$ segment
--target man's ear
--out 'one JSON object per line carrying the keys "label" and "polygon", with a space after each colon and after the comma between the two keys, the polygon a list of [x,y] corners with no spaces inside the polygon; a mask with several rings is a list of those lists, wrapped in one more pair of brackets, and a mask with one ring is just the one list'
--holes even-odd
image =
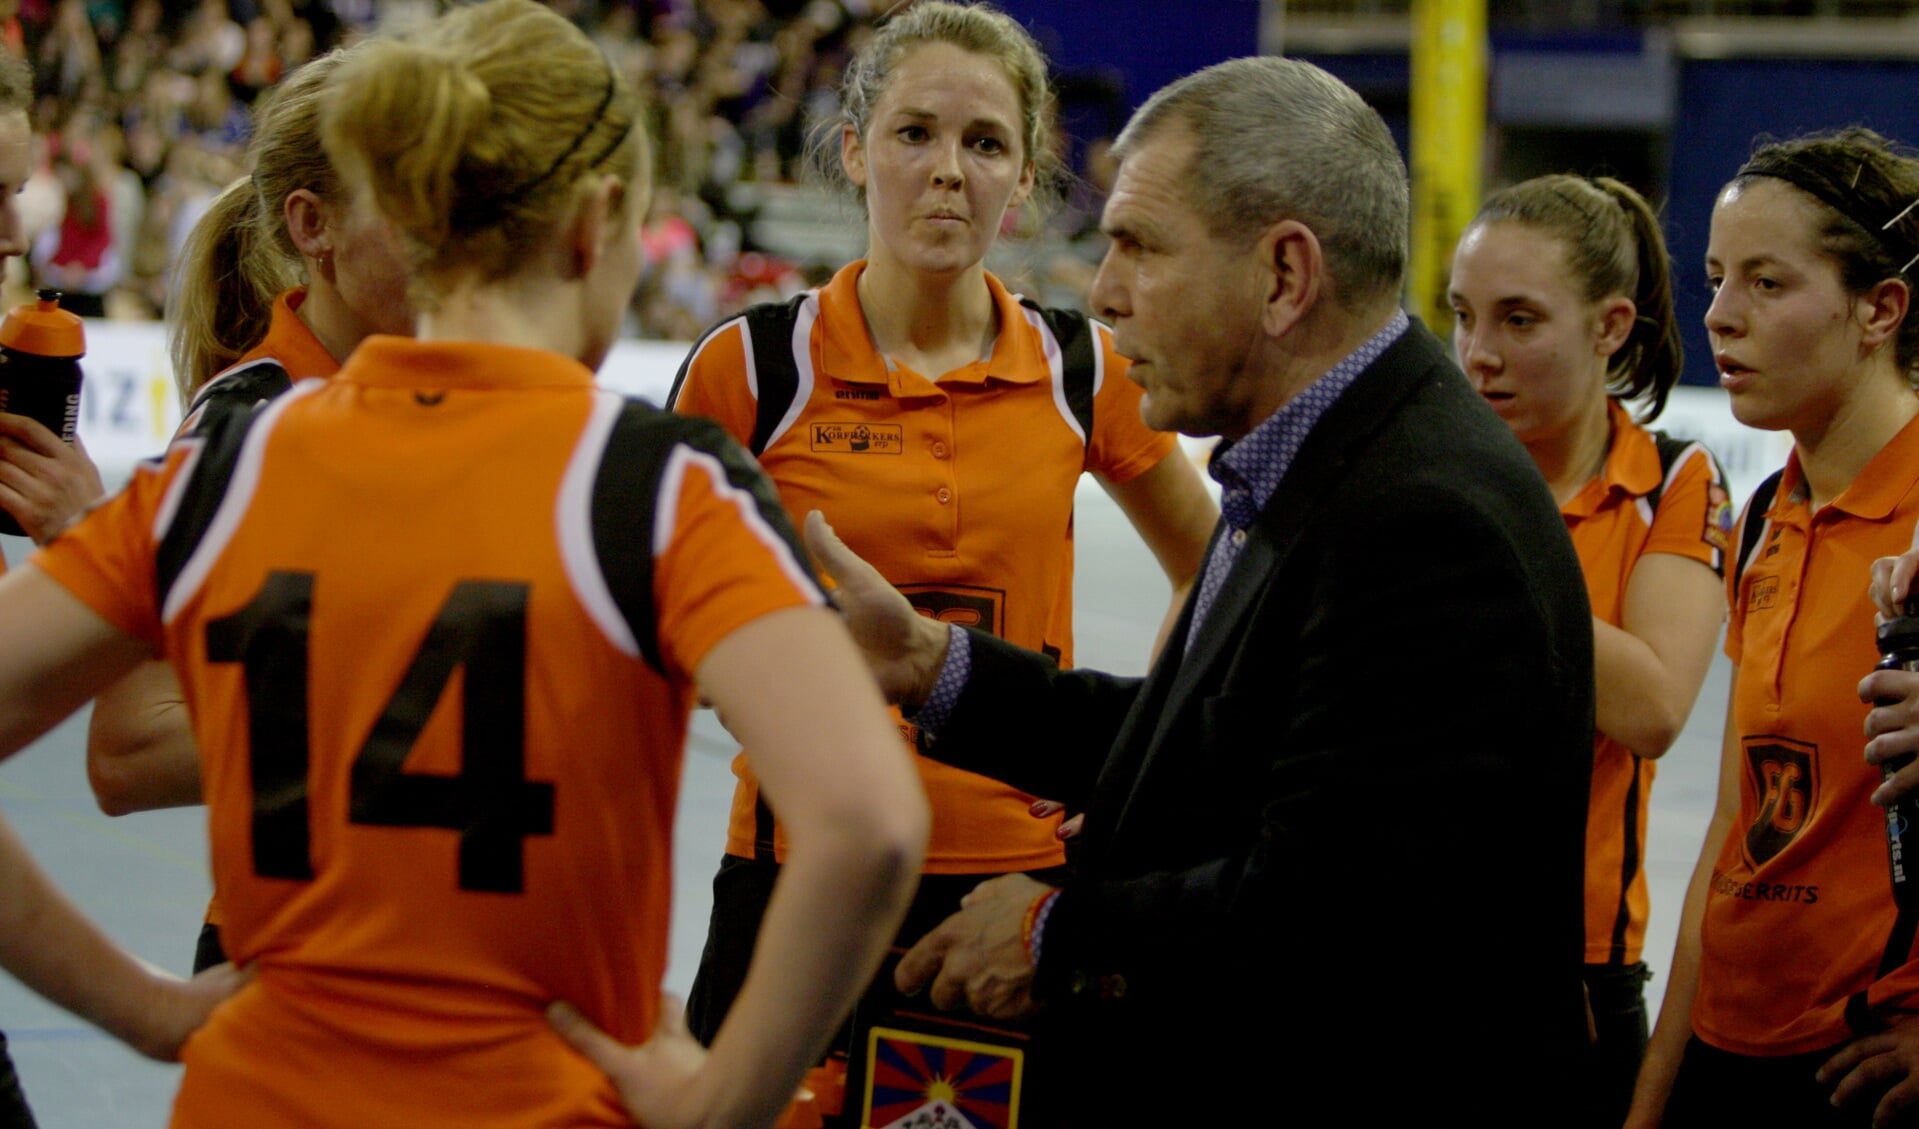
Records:
{"label": "man's ear", "polygon": [[333,249],[331,243],[331,229],[327,205],[312,191],[302,188],[289,193],[283,204],[283,216],[291,239],[296,249],[303,257],[325,263],[329,260]]}
{"label": "man's ear", "polygon": [[1269,336],[1280,337],[1291,331],[1319,302],[1325,285],[1325,263],[1323,250],[1317,237],[1309,228],[1295,220],[1285,220],[1272,225],[1258,240],[1254,252],[1262,288],[1265,292],[1262,327]]}

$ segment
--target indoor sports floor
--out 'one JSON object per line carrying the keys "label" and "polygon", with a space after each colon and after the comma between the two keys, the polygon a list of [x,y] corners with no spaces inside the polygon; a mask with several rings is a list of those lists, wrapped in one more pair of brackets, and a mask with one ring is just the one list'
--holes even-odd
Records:
{"label": "indoor sports floor", "polygon": [[[88,789],[84,768],[85,718],[82,714],[0,768],[0,807],[61,886],[117,939],[149,962],[186,973],[208,893],[202,813],[197,810],[140,814],[111,820],[99,813]],[[178,1068],[148,1062],[0,976],[0,1019],[42,1129],[154,1129],[165,1124]],[[1139,673],[1166,605],[1166,588],[1149,556],[1097,485],[1082,484],[1078,521],[1077,646],[1080,664]],[[1646,956],[1656,975],[1647,992],[1657,1006],[1684,888],[1711,810],[1716,759],[1729,664],[1717,659],[1687,730],[1663,763],[1653,795],[1648,864],[1654,906]],[[731,780],[728,765],[734,747],[708,714],[701,714],[689,744],[677,835],[675,908],[667,989],[683,996],[696,964],[709,906],[708,881],[721,851]],[[22,539],[5,538],[7,557],[16,563],[30,546]],[[1356,721],[1398,725],[1387,699],[1376,717]],[[1404,875],[1401,880],[1461,881],[1461,876]]]}

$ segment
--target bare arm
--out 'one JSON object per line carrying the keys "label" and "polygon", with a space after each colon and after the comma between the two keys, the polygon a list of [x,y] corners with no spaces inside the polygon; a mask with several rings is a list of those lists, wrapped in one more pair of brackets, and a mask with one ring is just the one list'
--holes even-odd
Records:
{"label": "bare arm", "polygon": [[11,755],[69,716],[98,691],[150,655],[144,643],[119,631],[30,562],[0,578],[0,623],[6,626],[8,642],[0,657],[0,757]]}
{"label": "bare arm", "polygon": [[203,802],[197,745],[179,684],[169,663],[146,662],[97,697],[91,718],[87,750],[88,776],[99,807],[108,815],[117,816],[133,812],[194,805]]}
{"label": "bare arm", "polygon": [[1627,586],[1621,628],[1595,620],[1596,728],[1643,758],[1660,758],[1670,747],[1688,718],[1710,663],[1725,614],[1723,582],[1702,562],[1673,554],[1654,552],[1637,561]]}
{"label": "bare arm", "polygon": [[175,1060],[183,1040],[203,1023],[211,1010],[249,978],[223,964],[188,982],[147,966],[117,946],[53,886],[4,820],[0,820],[0,965],[40,995],[119,1038],[144,1055],[165,1061]]}
{"label": "bare arm", "polygon": [[[35,991],[156,1058],[169,1059],[215,1004],[240,985],[231,968],[188,983],[147,968],[110,941],[51,885],[6,824],[0,820],[0,964]],[[62,720],[98,689],[129,669],[147,653],[143,642],[121,633],[40,570],[29,564],[0,579],[0,622],[8,625],[9,645],[0,652],[0,755],[10,755]]]}
{"label": "bare arm", "polygon": [[1191,587],[1203,566],[1206,546],[1220,513],[1191,459],[1178,447],[1152,468],[1121,484],[1100,479],[1101,485],[1121,509],[1156,558],[1172,587],[1171,602],[1152,649],[1156,657],[1178,616]]}
{"label": "bare arm", "polygon": [[[1715,807],[1687,892],[1666,990],[1636,1085],[1626,1129],[1654,1129],[1661,1121],[1692,1027],[1691,1016],[1699,980],[1701,959],[1701,926],[1713,870],[1737,814],[1739,794],[1739,744],[1729,700]],[[1731,682],[1737,684],[1736,668]]]}
{"label": "bare arm", "polygon": [[647,1125],[771,1125],[872,975],[903,914],[923,856],[929,816],[915,771],[852,644],[830,611],[791,608],[753,621],[713,646],[697,673],[700,690],[735,736],[752,749],[762,786],[782,817],[791,846],[766,914],[744,987],[707,1055],[700,1055],[680,1027],[668,1022],[639,1048],[616,1047],[567,1012],[555,1017],[561,1031],[613,1076],[633,1114]]}

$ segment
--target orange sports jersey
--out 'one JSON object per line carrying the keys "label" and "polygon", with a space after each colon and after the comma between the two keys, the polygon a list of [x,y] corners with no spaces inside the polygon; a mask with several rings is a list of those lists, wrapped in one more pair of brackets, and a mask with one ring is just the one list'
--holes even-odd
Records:
{"label": "orange sports jersey", "polygon": [[1702,929],[1702,963],[1693,1016],[1695,1034],[1717,1048],[1746,1055],[1777,1056],[1824,1050],[1854,1036],[1847,1015],[1919,1007],[1919,967],[1909,952],[1892,954],[1893,971],[1879,976],[1894,921],[1885,812],[1868,801],[1880,773],[1863,760],[1865,705],[1857,699],[1856,684],[1876,665],[1875,620],[1867,589],[1871,561],[1906,551],[1919,509],[1919,423],[1911,423],[1879,451],[1847,489],[1815,514],[1810,509],[1796,455],[1789,460],[1758,541],[1742,570],[1730,579],[1727,653],[1738,666],[1731,719],[1738,737],[1739,808],[1711,878]]}
{"label": "orange sports jersey", "polygon": [[[247,407],[283,392],[287,380],[332,377],[341,367],[296,313],[307,297],[305,287],[295,287],[278,295],[273,305],[267,333],[257,345],[196,390],[177,435],[191,434],[214,403],[231,402]],[[206,921],[217,926],[224,920],[217,889],[207,908]]]}
{"label": "orange sports jersey", "polygon": [[305,287],[297,287],[281,293],[273,304],[267,333],[258,344],[204,384],[193,395],[178,434],[188,433],[197,425],[207,405],[219,399],[238,399],[249,403],[272,397],[284,388],[284,383],[274,379],[276,369],[292,380],[332,376],[340,369],[340,362],[333,357],[296,313],[307,297]]}
{"label": "orange sports jersey", "polygon": [[[1175,451],[1174,437],[1147,429],[1139,415],[1140,390],[1123,378],[1128,363],[1114,351],[1109,329],[1098,327],[1090,436],[1068,406],[1060,347],[1041,315],[987,274],[1001,329],[990,357],[931,381],[875,352],[855,288],[864,262],[854,262],[801,303],[790,349],[799,371],[797,392],[758,456],[795,521],[819,508],[850,547],[908,596],[922,614],[983,629],[1027,648],[1072,661],[1071,602],[1074,491],[1084,470],[1124,483]],[[926,873],[996,873],[1058,865],[1065,858],[1051,821],[1027,814],[1032,798],[996,781],[918,757],[933,815]],[[677,412],[711,417],[743,444],[751,441],[759,412],[755,349],[744,317],[721,323],[698,344],[683,368],[671,405]],[[763,814],[748,758],[742,754],[726,845],[732,855],[784,854],[784,837]]]}
{"label": "orange sports jersey", "polygon": [[[1617,400],[1609,402],[1612,439],[1603,470],[1561,508],[1582,567],[1594,615],[1602,621],[1620,627],[1627,588],[1637,562],[1648,554],[1665,553],[1700,561],[1722,576],[1734,516],[1725,480],[1714,458],[1703,445],[1666,442],[1679,450],[1666,465],[1653,434],[1637,424]],[[1648,910],[1644,855],[1646,820],[1656,762],[1638,757],[1615,740],[1599,734],[1594,744],[1594,771],[1586,829],[1586,963],[1631,964],[1640,960]]]}
{"label": "orange sports jersey", "polygon": [[223,412],[34,561],[119,628],[153,641],[179,671],[202,750],[214,868],[231,956],[261,975],[189,1041],[174,1125],[452,1126],[627,1125],[611,1086],[550,1032],[542,1008],[565,998],[629,1043],[651,1033],[666,956],[672,823],[693,672],[715,642],[773,610],[823,603],[770,488],[719,429],[595,389],[586,368],[547,351],[372,337],[334,380],[303,382],[261,410]]}

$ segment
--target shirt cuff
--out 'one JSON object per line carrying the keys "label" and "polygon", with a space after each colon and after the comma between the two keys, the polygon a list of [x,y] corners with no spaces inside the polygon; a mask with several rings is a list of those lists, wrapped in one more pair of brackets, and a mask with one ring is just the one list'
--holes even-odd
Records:
{"label": "shirt cuff", "polygon": [[949,719],[970,676],[971,658],[970,635],[959,625],[949,625],[949,643],[945,658],[932,690],[919,710],[907,718],[918,728],[922,745],[930,743]]}

